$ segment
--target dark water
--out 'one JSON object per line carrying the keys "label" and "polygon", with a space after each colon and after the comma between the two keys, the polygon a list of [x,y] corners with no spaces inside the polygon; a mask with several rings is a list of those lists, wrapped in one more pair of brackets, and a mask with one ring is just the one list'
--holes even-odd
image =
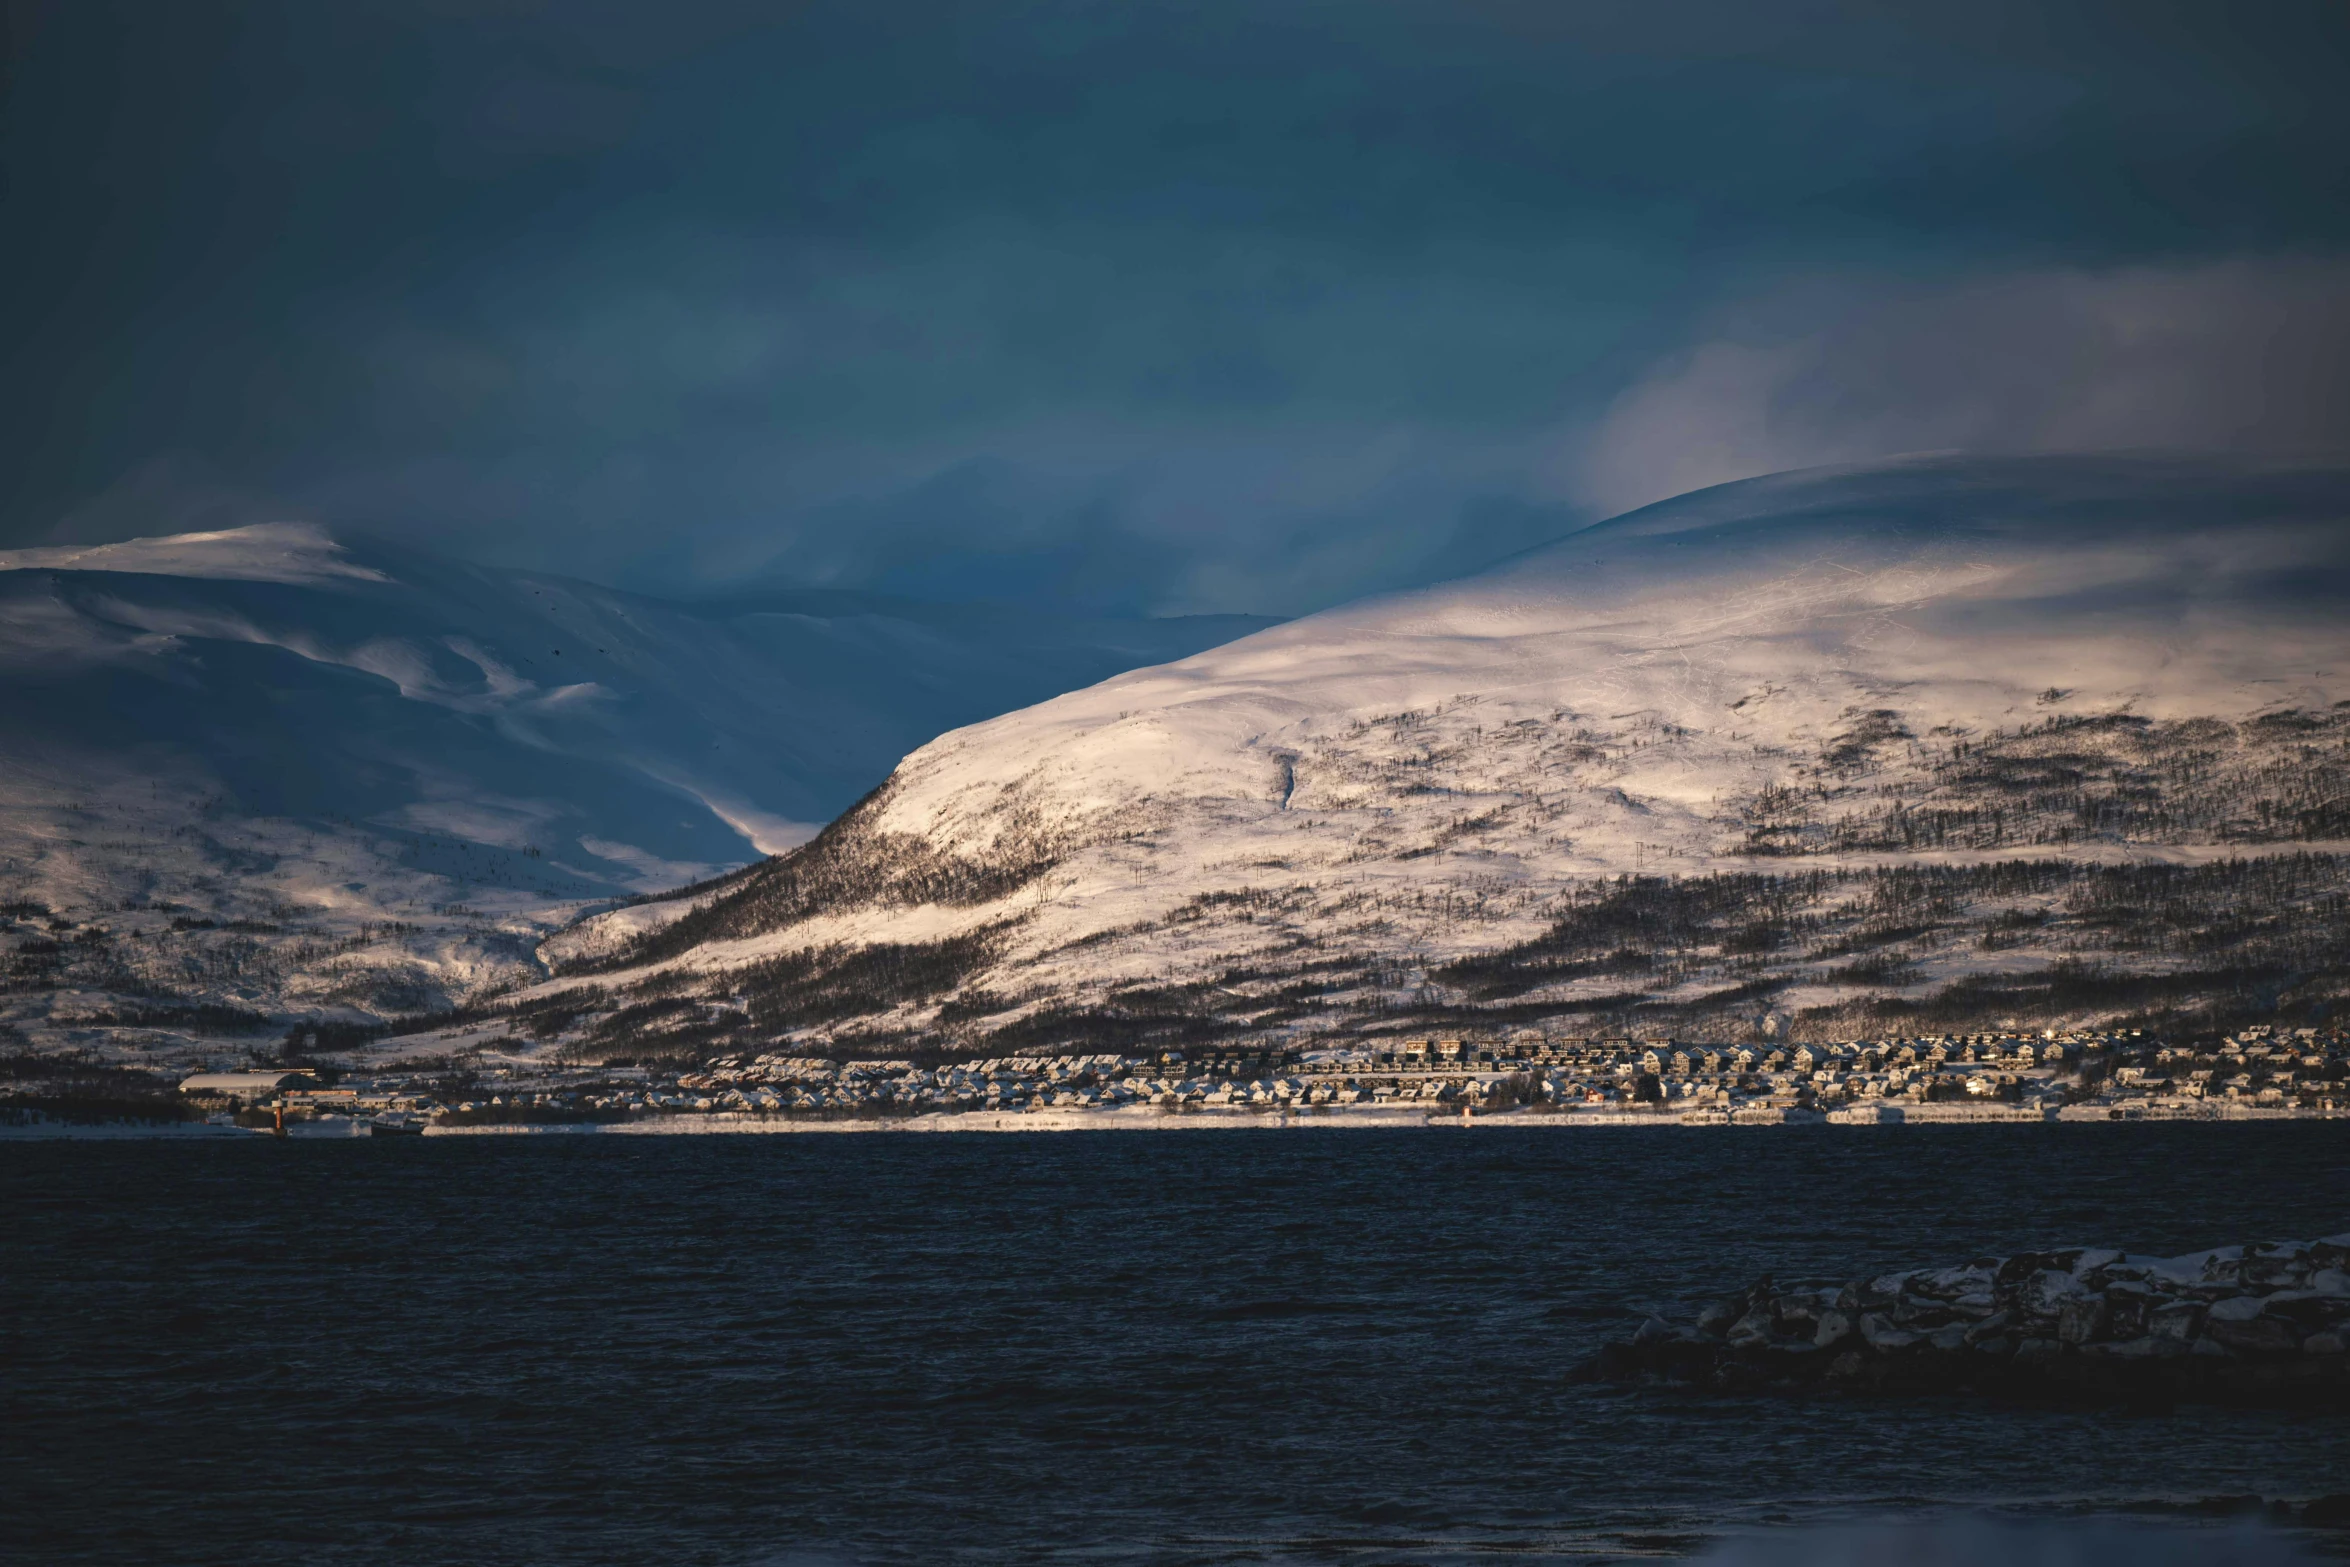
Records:
{"label": "dark water", "polygon": [[475,1563],[1582,1561],[1687,1553],[1737,1533],[1901,1513],[2109,1514],[2185,1527],[2202,1497],[2350,1492],[2350,1416],[2013,1410],[1960,1404],[1738,1402],[1572,1386],[1573,1362],[1650,1306],[1701,1298],[1759,1273],[1847,1275],[2070,1241],[2157,1251],[2350,1229],[2350,1123],[2259,1126],[1896,1129],[440,1139],[335,1143],[1,1145],[0,1553],[14,1560]]}

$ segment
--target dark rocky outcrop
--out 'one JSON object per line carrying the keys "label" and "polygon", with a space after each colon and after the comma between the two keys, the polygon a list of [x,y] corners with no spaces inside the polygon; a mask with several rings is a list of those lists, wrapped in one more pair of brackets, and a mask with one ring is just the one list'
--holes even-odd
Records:
{"label": "dark rocky outcrop", "polygon": [[1972,1394],[2023,1399],[2165,1403],[2181,1401],[2294,1407],[2350,1413],[2350,1233],[2308,1243],[2257,1243],[2175,1258],[2152,1258],[2089,1248],[2029,1253],[1852,1282],[1776,1284],[1769,1278],[1705,1308],[1690,1325],[1649,1318],[1629,1341],[1608,1345],[1579,1370],[1584,1380],[1738,1393]]}

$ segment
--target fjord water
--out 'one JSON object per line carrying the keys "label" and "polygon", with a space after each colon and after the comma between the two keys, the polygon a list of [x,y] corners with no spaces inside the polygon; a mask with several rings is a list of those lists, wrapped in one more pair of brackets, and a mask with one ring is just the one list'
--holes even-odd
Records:
{"label": "fjord water", "polygon": [[[1084,1133],[1055,1135],[436,1138],[412,1141],[0,1145],[0,1299],[7,1341],[0,1551],[15,1560],[273,1563],[1294,1562],[1585,1561],[1729,1550],[1750,1553],[1865,1519],[2007,1515],[2051,1530],[2088,1517],[2207,1529],[2225,1497],[2301,1498],[2350,1490],[2350,1418],[2199,1409],[2136,1412],[1889,1401],[1752,1402],[1577,1386],[1569,1368],[1648,1310],[1696,1302],[1762,1274],[1844,1276],[2068,1243],[2157,1252],[2350,1230],[2350,1123],[2272,1125],[1764,1130]],[[1867,1536],[1830,1535],[1836,1560],[1879,1559]]]}

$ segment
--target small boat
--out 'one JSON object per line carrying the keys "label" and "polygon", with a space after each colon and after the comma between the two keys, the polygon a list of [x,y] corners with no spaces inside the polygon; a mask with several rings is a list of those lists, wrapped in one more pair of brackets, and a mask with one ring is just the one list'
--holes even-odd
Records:
{"label": "small boat", "polygon": [[424,1132],[426,1123],[418,1118],[400,1113],[388,1112],[374,1117],[368,1122],[370,1136],[378,1137],[397,1136],[421,1136]]}

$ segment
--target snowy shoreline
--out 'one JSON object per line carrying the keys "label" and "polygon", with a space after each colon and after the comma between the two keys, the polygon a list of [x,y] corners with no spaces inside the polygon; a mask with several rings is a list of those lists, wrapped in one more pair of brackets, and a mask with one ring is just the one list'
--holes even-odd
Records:
{"label": "snowy shoreline", "polygon": [[[2350,1121],[2350,1112],[2268,1107],[2203,1108],[2191,1113],[2157,1109],[2116,1115],[2102,1105],[2081,1105],[2054,1111],[1987,1105],[1931,1104],[1908,1106],[1859,1106],[1820,1111],[1769,1108],[1665,1114],[1613,1111],[1517,1112],[1442,1115],[1383,1107],[1329,1107],[1281,1112],[1198,1110],[1171,1112],[1155,1106],[1033,1111],[962,1111],[898,1117],[801,1118],[726,1112],[642,1117],[624,1121],[429,1125],[422,1130],[430,1137],[583,1135],[668,1136],[811,1134],[1038,1133],[1095,1131],[1368,1130],[1408,1128],[1515,1129],[1977,1125],[2104,1125],[2153,1122],[2234,1123],[2296,1121]],[[48,1122],[0,1127],[0,1141],[242,1140],[269,1136],[268,1131],[215,1125]],[[350,1140],[371,1135],[366,1120],[333,1118],[290,1124],[289,1140]]]}

